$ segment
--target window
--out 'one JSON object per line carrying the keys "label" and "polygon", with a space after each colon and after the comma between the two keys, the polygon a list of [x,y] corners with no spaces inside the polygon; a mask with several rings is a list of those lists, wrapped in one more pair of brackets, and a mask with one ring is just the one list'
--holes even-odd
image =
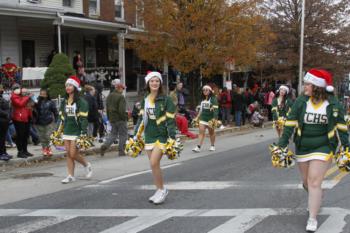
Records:
{"label": "window", "polygon": [[99,16],[100,14],[100,0],[89,0],[89,16]]}
{"label": "window", "polygon": [[144,3],[145,2],[141,1],[137,4],[136,9],[136,27],[144,28],[144,21],[143,17],[144,9]]}
{"label": "window", "polygon": [[74,0],[63,0],[63,6],[66,7],[72,7],[72,1]]}
{"label": "window", "polygon": [[124,11],[123,0],[115,0],[115,17],[120,19],[124,19]]}

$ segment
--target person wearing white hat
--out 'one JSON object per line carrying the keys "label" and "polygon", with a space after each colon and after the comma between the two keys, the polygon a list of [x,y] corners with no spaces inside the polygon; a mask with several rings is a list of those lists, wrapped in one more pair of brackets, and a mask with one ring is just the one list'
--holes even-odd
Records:
{"label": "person wearing white hat", "polygon": [[[310,69],[304,77],[304,94],[298,97],[293,105],[285,123],[283,133],[278,143],[278,151],[284,151],[288,145],[290,137],[294,134],[295,151],[295,155],[301,175],[304,189],[308,192],[308,201],[309,217],[306,228],[307,231],[316,231],[318,224],[316,219],[322,202],[322,190],[321,185],[334,155],[338,152],[341,154],[349,149],[349,144],[348,129],[344,117],[344,109],[334,95],[328,94],[334,90],[332,83],[332,75],[325,70],[317,69]],[[337,149],[340,145],[340,150]]]}
{"label": "person wearing white hat", "polygon": [[281,85],[278,90],[276,97],[273,99],[272,103],[272,107],[271,111],[272,111],[273,124],[277,132],[279,138],[281,135],[283,130],[283,126],[286,119],[288,113],[293,103],[289,97],[288,96],[289,92],[289,88],[285,85]]}
{"label": "person wearing white hat", "polygon": [[134,136],[135,140],[141,138],[143,132],[145,141],[145,150],[147,153],[151,166],[154,183],[157,189],[155,193],[149,199],[150,202],[157,205],[164,202],[168,194],[168,190],[165,188],[163,178],[162,171],[160,167],[160,162],[162,158],[165,146],[169,138],[175,139],[176,135],[176,129],[175,114],[176,108],[171,98],[164,94],[162,84],[163,84],[162,75],[158,72],[149,72],[145,78],[147,93],[141,104],[141,109],[139,115],[138,122],[135,128]]}
{"label": "person wearing white hat", "polygon": [[205,85],[202,89],[202,100],[200,104],[200,108],[197,119],[199,120],[199,143],[196,147],[192,149],[193,152],[198,153],[202,150],[201,149],[205,136],[205,132],[207,128],[208,129],[211,145],[209,151],[215,151],[215,140],[216,136],[215,133],[215,129],[211,127],[210,126],[209,122],[212,121],[216,121],[218,117],[219,108],[218,103],[218,101],[213,92],[213,90],[209,85]]}
{"label": "person wearing white hat", "polygon": [[81,89],[80,84],[80,79],[75,76],[70,76],[67,80],[65,84],[66,92],[66,97],[61,103],[59,114],[59,118],[58,127],[63,126],[63,136],[64,144],[67,155],[66,159],[67,163],[68,176],[60,182],[64,184],[71,183],[75,181],[74,173],[75,167],[75,162],[79,163],[85,167],[86,174],[86,178],[91,178],[92,174],[92,167],[90,163],[86,161],[86,159],[80,155],[79,149],[77,147],[77,140],[79,136],[86,135],[87,131],[88,123],[87,117],[89,108],[87,102],[83,98],[78,95]]}

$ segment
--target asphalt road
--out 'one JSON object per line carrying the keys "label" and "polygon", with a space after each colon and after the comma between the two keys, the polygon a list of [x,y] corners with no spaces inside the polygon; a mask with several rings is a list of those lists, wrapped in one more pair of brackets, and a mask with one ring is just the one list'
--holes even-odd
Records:
{"label": "asphalt road", "polygon": [[[130,232],[155,233],[201,233],[205,232],[218,233],[224,232],[235,233],[241,232],[258,233],[296,233],[305,232],[305,224],[307,220],[307,194],[301,187],[300,180],[297,169],[276,169],[271,166],[267,145],[275,140],[273,130],[265,130],[239,136],[227,135],[219,138],[217,145],[218,151],[213,153],[206,151],[200,154],[193,154],[189,151],[194,144],[188,143],[183,157],[176,162],[164,161],[164,174],[167,186],[170,191],[165,204],[157,206],[148,203],[148,197],[153,194],[152,176],[147,168],[147,159],[143,156],[134,160],[130,158],[123,158],[116,163],[113,156],[101,159],[94,158],[96,178],[90,181],[80,180],[75,184],[63,186],[58,183],[64,172],[64,163],[53,166],[37,168],[36,172],[48,171],[54,173],[53,177],[35,178],[27,180],[17,180],[16,188],[2,189],[4,193],[13,192],[11,197],[7,196],[0,207],[0,232],[70,233],[76,232],[93,233],[97,232],[108,233]],[[349,177],[345,174],[340,174],[336,168],[331,167],[324,183],[325,192],[322,212],[318,218],[320,227],[318,233],[327,233],[350,232],[350,210]],[[13,182],[14,170],[6,174],[2,174],[0,178],[8,183]],[[37,191],[28,191],[31,184]],[[23,184],[23,194],[18,193],[20,188]],[[0,184],[4,188],[5,183]]]}

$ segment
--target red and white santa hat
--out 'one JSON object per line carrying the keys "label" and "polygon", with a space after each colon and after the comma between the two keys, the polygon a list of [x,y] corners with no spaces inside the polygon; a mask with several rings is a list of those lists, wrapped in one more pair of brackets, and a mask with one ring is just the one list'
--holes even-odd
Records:
{"label": "red and white santa hat", "polygon": [[145,80],[146,84],[148,83],[151,78],[156,77],[160,80],[161,84],[163,82],[162,77],[162,76],[159,72],[153,71],[147,71],[147,76],[146,74]]}
{"label": "red and white santa hat", "polygon": [[70,76],[67,80],[65,84],[68,85],[66,84],[70,84],[77,88],[78,91],[81,91],[80,83],[80,79],[78,77],[74,76]]}
{"label": "red and white santa hat", "polygon": [[327,92],[332,92],[334,91],[333,80],[332,75],[328,72],[326,70],[318,69],[310,69],[306,74],[304,77],[304,81],[312,84],[318,87],[320,87],[325,88]]}

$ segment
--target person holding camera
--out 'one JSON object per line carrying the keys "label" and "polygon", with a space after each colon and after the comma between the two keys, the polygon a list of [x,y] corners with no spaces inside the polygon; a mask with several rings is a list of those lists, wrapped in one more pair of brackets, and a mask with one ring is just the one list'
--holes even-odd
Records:
{"label": "person holding camera", "polygon": [[25,158],[33,156],[33,154],[29,153],[27,149],[29,135],[30,133],[30,123],[32,116],[32,110],[28,105],[33,94],[29,93],[25,88],[21,88],[20,84],[14,84],[12,87],[11,104],[12,102],[12,118],[16,131],[16,144],[18,152],[17,157],[20,158]]}

